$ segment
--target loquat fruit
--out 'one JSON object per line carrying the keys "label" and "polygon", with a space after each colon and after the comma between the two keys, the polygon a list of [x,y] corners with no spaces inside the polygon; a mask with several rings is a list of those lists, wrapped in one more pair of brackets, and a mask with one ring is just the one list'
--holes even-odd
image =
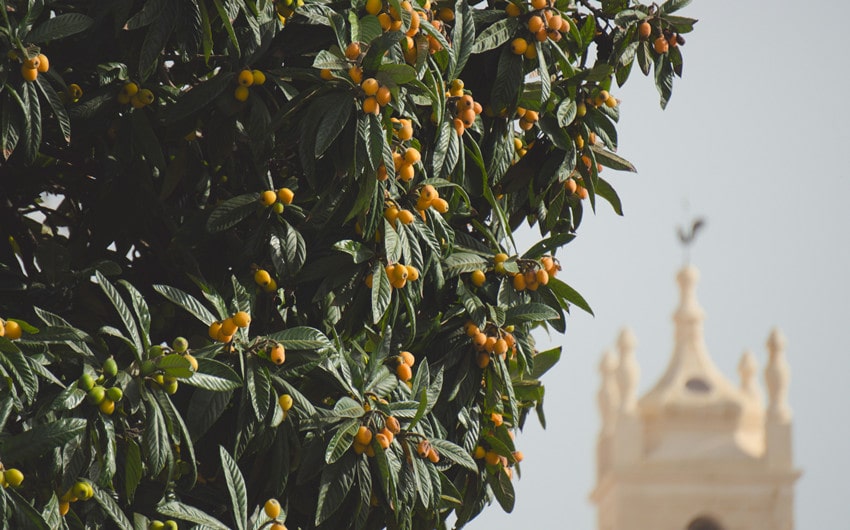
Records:
{"label": "loquat fruit", "polygon": [[260,86],[266,82],[266,78],[265,74],[261,71],[256,69],[251,71],[252,76],[253,80],[253,84]]}
{"label": "loquat fruit", "polygon": [[421,154],[416,148],[410,147],[405,150],[403,157],[405,162],[412,165],[420,161],[421,159]]}
{"label": "loquat fruit", "polygon": [[148,89],[142,89],[137,93],[137,97],[146,105],[149,105],[153,103],[155,99],[153,92]]}
{"label": "loquat fruit", "polygon": [[479,368],[483,369],[487,367],[490,363],[491,359],[489,354],[485,352],[479,352],[476,357],[476,363]]}
{"label": "loquat fruit", "polygon": [[278,400],[279,405],[284,412],[288,412],[292,408],[294,403],[291,395],[287,394],[282,394]]}
{"label": "loquat fruit", "polygon": [[505,10],[507,15],[510,17],[517,17],[521,14],[521,10],[519,6],[518,6],[512,2],[508,2]]}
{"label": "loquat fruit", "polygon": [[501,462],[500,458],[498,454],[491,450],[492,451],[486,451],[484,458],[485,462],[489,465],[496,465]]}
{"label": "loquat fruit", "polygon": [[538,10],[542,9],[546,7],[548,3],[548,0],[532,0],[531,2],[533,9]]}
{"label": "loquat fruit", "polygon": [[377,91],[376,96],[377,103],[381,106],[385,106],[390,103],[392,97],[391,92],[389,88],[385,86],[381,86]]}
{"label": "loquat fruit", "polygon": [[363,100],[362,105],[362,109],[365,114],[371,114],[378,115],[380,112],[380,107],[377,100],[374,96],[369,96]]}
{"label": "loquat fruit", "polygon": [[477,287],[483,286],[486,281],[486,276],[484,272],[480,270],[476,270],[471,273],[470,278],[473,284]]}
{"label": "loquat fruit", "polygon": [[133,82],[128,82],[122,87],[121,94],[126,95],[128,98],[134,96],[140,90],[137,84]]}
{"label": "loquat fruit", "polygon": [[211,323],[208,329],[208,334],[211,339],[216,340],[219,338],[222,326],[222,322],[218,321],[214,321],[216,322]]}
{"label": "loquat fruit", "polygon": [[448,202],[444,199],[439,197],[433,200],[431,205],[438,213],[444,214],[448,212],[449,206]]}
{"label": "loquat fruit", "polygon": [[528,43],[525,39],[521,37],[517,37],[512,41],[510,46],[513,53],[517,55],[523,55],[528,47]]}
{"label": "loquat fruit", "polygon": [[269,357],[272,362],[277,365],[282,365],[285,361],[285,349],[283,345],[277,342],[271,349],[269,353]]}
{"label": "loquat fruit", "polygon": [[410,366],[401,362],[396,368],[396,374],[401,381],[405,382],[409,381],[412,377],[412,370]]}
{"label": "loquat fruit", "polygon": [[403,363],[411,367],[415,364],[415,356],[411,352],[407,351],[400,351],[399,355]]}
{"label": "loquat fruit", "polygon": [[254,277],[254,281],[260,286],[265,286],[271,282],[271,276],[266,270],[260,269],[255,272]]}
{"label": "loquat fruit", "polygon": [[110,415],[114,412],[115,406],[115,402],[110,399],[106,398],[99,405],[99,409],[103,414]]}
{"label": "loquat fruit", "polygon": [[361,48],[359,42],[351,42],[346,48],[344,52],[345,56],[350,60],[354,60],[358,58],[361,52]]}
{"label": "loquat fruit", "polygon": [[269,528],[269,530],[287,530],[286,526],[285,525],[281,523],[275,522]]}
{"label": "loquat fruit", "polygon": [[13,320],[7,320],[5,324],[5,337],[10,340],[16,340],[21,338],[22,334],[22,329],[19,323]]}
{"label": "loquat fruit", "polygon": [[385,450],[389,448],[391,442],[383,433],[379,433],[375,435],[375,438],[378,443],[381,447],[381,448]]}
{"label": "loquat fruit", "polygon": [[46,73],[49,69],[49,61],[47,57],[43,54],[38,54],[37,58],[38,62],[37,69],[39,73]]}
{"label": "loquat fruit", "polygon": [[325,80],[332,80],[334,76],[333,75],[330,69],[321,69],[320,72],[320,77]]}
{"label": "loquat fruit", "polygon": [[254,83],[254,77],[251,70],[245,69],[240,72],[237,79],[238,84],[242,87],[251,87]]}
{"label": "loquat fruit", "polygon": [[544,22],[542,18],[537,15],[533,15],[528,19],[527,26],[528,30],[532,33],[536,33],[544,27]]}
{"label": "loquat fruit", "polygon": [[267,517],[271,519],[275,519],[280,516],[281,511],[281,507],[279,501],[273,498],[269,498],[264,505],[264,511]]}
{"label": "loquat fruit", "polygon": [[263,286],[263,290],[268,293],[272,293],[278,290],[278,285],[274,279],[271,279],[267,284]]}
{"label": "loquat fruit", "polygon": [[640,39],[646,39],[650,36],[652,29],[650,23],[646,21],[644,21],[639,24],[638,28],[638,32]]}
{"label": "loquat fruit", "polygon": [[228,317],[230,318],[225,319],[222,323],[221,333],[226,336],[233,335],[237,331],[238,327],[236,323],[232,317]]}
{"label": "loquat fruit", "polygon": [[239,85],[234,91],[234,98],[238,101],[243,102],[247,100],[249,96],[249,91],[247,87]]}
{"label": "loquat fruit", "polygon": [[281,202],[281,203],[285,205],[289,205],[293,202],[294,198],[294,193],[291,189],[283,187],[277,190],[277,200]]}
{"label": "loquat fruit", "polygon": [[361,84],[361,88],[367,96],[373,96],[377,93],[380,86],[378,82],[375,78],[366,78]]}
{"label": "loquat fruit", "polygon": [[[247,327],[250,323],[251,319],[249,314],[244,311],[239,311],[232,317],[231,317],[236,326],[240,328]],[[177,353],[182,353],[181,351]]]}
{"label": "loquat fruit", "polygon": [[419,279],[420,275],[419,271],[415,267],[408,265],[404,267],[406,267],[408,273],[407,280],[410,281],[415,281]]}
{"label": "loquat fruit", "polygon": [[383,4],[382,0],[367,0],[365,5],[365,9],[368,14],[372,15],[376,15],[383,9]]}
{"label": "loquat fruit", "polygon": [[484,458],[486,453],[485,449],[481,446],[477,445],[474,450],[473,453],[473,457],[476,459],[482,459]]}
{"label": "loquat fruit", "polygon": [[523,274],[516,274],[513,278],[512,283],[515,290],[519,291],[523,291],[526,287],[526,283],[525,278]]}
{"label": "loquat fruit", "polygon": [[487,340],[487,335],[484,333],[479,331],[477,334],[472,337],[473,344],[480,348],[484,347]]}
{"label": "loquat fruit", "polygon": [[199,366],[198,362],[196,358],[190,354],[186,353],[184,356],[185,359],[188,360],[193,371],[197,373]]}
{"label": "loquat fruit", "polygon": [[544,269],[539,269],[536,273],[536,281],[541,285],[547,285],[549,278],[549,273]]}
{"label": "loquat fruit", "polygon": [[412,213],[409,210],[403,209],[399,211],[398,220],[402,222],[403,224],[408,225],[412,223],[415,219]]}
{"label": "loquat fruit", "polygon": [[659,54],[664,54],[668,52],[669,46],[667,39],[666,40],[663,35],[657,38],[654,42],[654,50]]}
{"label": "loquat fruit", "polygon": [[21,73],[24,80],[30,82],[35,81],[38,76],[38,70],[35,68],[28,68],[25,64],[21,66]]}
{"label": "loquat fruit", "polygon": [[437,452],[432,446],[429,450],[427,456],[428,460],[433,463],[438,463],[440,460],[439,454]]}
{"label": "loquat fruit", "polygon": [[388,416],[385,420],[385,428],[389,431],[395,435],[401,431],[401,427],[399,422],[396,418],[392,416]]}
{"label": "loquat fruit", "polygon": [[15,468],[5,470],[3,474],[5,481],[9,486],[17,488],[21,485],[24,479],[24,474],[19,470]]}

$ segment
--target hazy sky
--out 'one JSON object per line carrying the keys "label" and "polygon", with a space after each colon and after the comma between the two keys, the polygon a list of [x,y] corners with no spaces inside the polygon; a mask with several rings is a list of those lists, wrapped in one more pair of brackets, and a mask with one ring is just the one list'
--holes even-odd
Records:
{"label": "hazy sky", "polygon": [[690,257],[702,273],[697,295],[706,313],[706,340],[710,354],[723,372],[737,385],[737,364],[744,349],[752,349],[758,362],[762,388],[766,338],[774,325],[787,335],[787,359],[792,370],[789,399],[794,415],[794,456],[803,474],[796,487],[796,529],[845,528],[850,512],[847,481],[850,476],[850,360],[846,330],[850,330],[850,249],[848,245],[850,181],[847,172],[850,111],[841,88],[847,86],[846,22],[850,19],[850,3],[823,0],[810,2],[697,0],[681,14],[701,19],[684,47],[684,79],[676,79],[669,109],[661,112],[655,87],[635,69],[626,88],[611,92],[621,99],[620,153],[637,165],[639,175],[606,171],[603,176],[615,186],[624,202],[625,218],[618,217],[603,203],[595,217],[587,216],[577,239],[558,255],[564,268],[561,277],[586,296],[597,314],[594,319],[576,310],[569,319],[567,335],[551,339],[565,347],[561,362],[545,377],[548,429],[543,431],[532,416],[517,443],[525,455],[514,514],[507,515],[495,504],[467,528],[494,530],[521,528],[595,530],[595,509],[587,499],[595,480],[595,442],[599,424],[595,400],[600,354],[614,344],[620,326],[631,326],[638,339],[637,359],[641,367],[641,394],[659,378],[672,352],[672,313],[679,298],[674,276],[684,259],[674,229],[695,214],[709,221]]}

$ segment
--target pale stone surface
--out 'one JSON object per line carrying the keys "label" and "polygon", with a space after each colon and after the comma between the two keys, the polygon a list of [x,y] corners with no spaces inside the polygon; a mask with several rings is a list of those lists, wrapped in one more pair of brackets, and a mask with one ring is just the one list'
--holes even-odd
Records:
{"label": "pale stone surface", "polygon": [[758,367],[752,352],[745,352],[739,364],[740,386],[733,385],[715,366],[704,343],[704,312],[696,298],[696,285],[700,275],[695,267],[687,266],[676,276],[681,290],[680,303],[673,316],[675,329],[673,354],[664,374],[647,394],[637,400],[636,390],[640,371],[635,353],[637,342],[632,332],[626,328],[618,339],[619,360],[607,351],[600,365],[602,379],[598,400],[603,421],[597,444],[597,484],[590,497],[598,506],[598,530],[793,530],[794,484],[801,473],[793,467],[791,440],[791,413],[787,398],[790,372],[785,357],[785,340],[780,331],[773,329],[767,343],[769,357],[764,371],[769,396],[766,412],[757,378]]}

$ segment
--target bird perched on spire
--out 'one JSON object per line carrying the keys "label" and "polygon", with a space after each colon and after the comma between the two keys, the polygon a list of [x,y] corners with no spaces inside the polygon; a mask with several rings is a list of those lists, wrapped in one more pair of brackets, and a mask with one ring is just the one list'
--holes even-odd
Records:
{"label": "bird perched on spire", "polygon": [[687,233],[681,226],[677,228],[677,234],[685,252],[685,262],[689,264],[689,250],[699,231],[706,224],[704,218],[698,217],[692,222],[690,230]]}

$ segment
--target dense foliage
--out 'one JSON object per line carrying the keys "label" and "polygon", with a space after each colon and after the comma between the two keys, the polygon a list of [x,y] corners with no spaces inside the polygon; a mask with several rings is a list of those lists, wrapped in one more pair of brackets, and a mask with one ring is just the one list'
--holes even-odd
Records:
{"label": "dense foliage", "polygon": [[[599,172],[634,168],[616,154],[619,107],[611,83],[624,84],[635,64],[655,81],[665,106],[682,65],[681,45],[696,21],[672,14],[689,2],[678,0],[644,7],[629,0],[492,1],[488,3],[379,0],[55,0],[0,0],[0,336],[0,463],[2,528],[228,528],[423,529],[462,526],[495,499],[509,512],[515,503],[512,480],[522,458],[513,437],[533,409],[544,424],[542,375],[559,359],[560,349],[537,352],[531,330],[543,326],[563,332],[570,307],[590,308],[563,279],[555,252],[574,238],[586,206],[602,197],[620,213],[620,199]],[[527,221],[541,236],[532,248],[516,249],[512,233]]]}

